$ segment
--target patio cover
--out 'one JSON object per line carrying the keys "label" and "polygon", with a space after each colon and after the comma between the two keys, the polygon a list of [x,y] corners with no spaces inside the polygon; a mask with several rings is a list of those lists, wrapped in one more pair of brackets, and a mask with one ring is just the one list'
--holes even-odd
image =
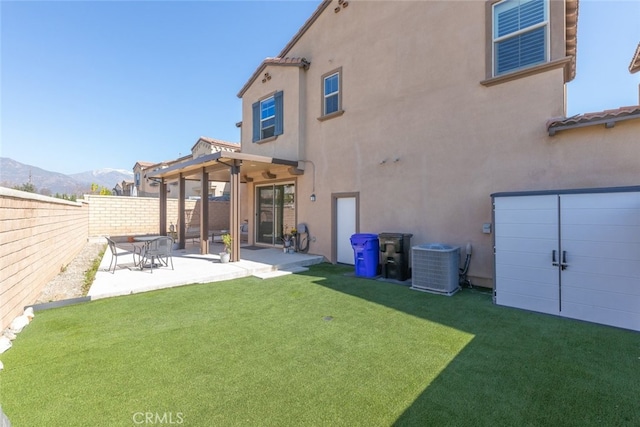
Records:
{"label": "patio cover", "polygon": [[208,203],[204,203],[208,194],[208,181],[230,182],[231,186],[230,203],[230,232],[232,239],[231,261],[239,261],[240,257],[240,183],[253,181],[246,175],[267,172],[272,165],[289,166],[295,169],[296,175],[304,172],[298,168],[298,160],[288,160],[228,151],[221,151],[145,173],[146,178],[160,182],[160,227],[159,234],[167,235],[167,197],[166,186],[169,181],[178,180],[180,189],[178,226],[180,248],[185,248],[185,197],[185,180],[200,180],[202,187],[203,203],[201,203],[200,230],[201,253],[206,254],[209,250],[208,223]]}

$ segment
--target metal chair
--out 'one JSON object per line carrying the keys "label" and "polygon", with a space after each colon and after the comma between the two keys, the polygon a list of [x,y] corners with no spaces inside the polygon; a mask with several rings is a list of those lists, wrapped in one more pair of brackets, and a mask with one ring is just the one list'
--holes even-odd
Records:
{"label": "metal chair", "polygon": [[149,242],[149,243],[143,250],[140,262],[140,268],[142,269],[148,265],[152,274],[154,265],[158,262],[158,265],[168,266],[170,261],[172,270],[174,269],[172,259],[172,252],[173,238],[166,236],[161,236]]}
{"label": "metal chair", "polygon": [[[118,249],[115,241],[108,237],[106,237],[106,239],[108,243],[112,258],[111,259],[109,267],[107,271],[111,271],[112,275],[115,271],[117,264],[117,259],[119,256],[123,256],[128,255],[131,253],[127,251],[122,252],[118,252]],[[111,269],[113,265],[113,270],[112,272]]]}

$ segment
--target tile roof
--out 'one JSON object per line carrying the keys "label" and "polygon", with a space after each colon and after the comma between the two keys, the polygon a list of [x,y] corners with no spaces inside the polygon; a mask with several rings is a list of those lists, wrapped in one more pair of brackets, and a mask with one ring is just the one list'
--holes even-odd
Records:
{"label": "tile roof", "polygon": [[141,166],[143,169],[154,165],[157,163],[148,162],[144,161],[138,161],[134,166],[134,169],[136,165],[137,165]]}
{"label": "tile roof", "polygon": [[263,61],[240,91],[237,96],[240,98],[253,83],[264,70],[266,67],[271,65],[276,66],[294,66],[306,69],[310,66],[310,62],[303,58],[277,57],[268,57]]}
{"label": "tile roof", "polygon": [[638,43],[636,50],[629,66],[629,69],[630,73],[634,73],[640,71],[640,43]]}
{"label": "tile roof", "polygon": [[632,119],[640,119],[640,105],[636,106],[630,106],[607,110],[599,112],[588,113],[576,115],[566,118],[553,118],[547,121],[547,129],[551,137],[558,131],[601,124],[604,124],[606,128],[610,128],[614,127],[616,122]]}
{"label": "tile roof", "polygon": [[203,136],[199,137],[199,138],[191,149],[193,150],[197,144],[201,141],[205,142],[214,147],[214,151],[241,151],[241,146],[237,143],[226,141]]}
{"label": "tile roof", "polygon": [[577,34],[578,18],[579,0],[567,0],[565,4],[565,55],[573,58],[570,67],[568,81],[574,80],[576,73],[577,51]]}

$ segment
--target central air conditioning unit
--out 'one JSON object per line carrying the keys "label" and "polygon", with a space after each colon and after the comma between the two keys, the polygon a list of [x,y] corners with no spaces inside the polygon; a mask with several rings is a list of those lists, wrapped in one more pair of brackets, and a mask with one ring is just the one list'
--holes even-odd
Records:
{"label": "central air conditioning unit", "polygon": [[459,282],[459,260],[460,248],[438,243],[412,246],[412,284],[411,289],[442,294],[449,296],[452,295],[460,289]]}

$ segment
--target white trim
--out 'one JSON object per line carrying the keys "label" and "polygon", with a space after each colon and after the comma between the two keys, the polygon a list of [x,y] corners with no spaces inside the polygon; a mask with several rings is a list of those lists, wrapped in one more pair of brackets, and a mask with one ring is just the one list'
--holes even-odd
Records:
{"label": "white trim", "polygon": [[[340,88],[341,80],[340,73],[341,72],[337,71],[329,75],[323,77],[323,116],[330,114],[336,113],[336,112],[341,110],[340,99]],[[337,89],[329,94],[326,94],[326,88],[327,80],[337,75],[338,82]],[[334,96],[336,96],[338,100],[337,110],[332,112],[327,112],[327,99]]]}

